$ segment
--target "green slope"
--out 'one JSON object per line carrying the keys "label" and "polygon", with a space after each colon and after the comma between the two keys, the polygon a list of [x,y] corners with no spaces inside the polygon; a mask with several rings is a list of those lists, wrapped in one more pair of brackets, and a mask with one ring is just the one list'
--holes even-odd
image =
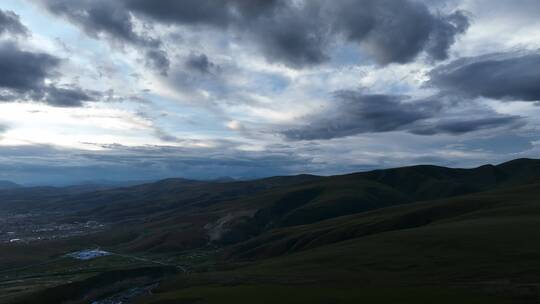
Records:
{"label": "green slope", "polygon": [[512,188],[486,193],[383,209],[373,212],[339,218],[304,226],[275,230],[257,239],[233,248],[233,261],[249,255],[250,262],[235,270],[178,277],[157,289],[152,297],[144,300],[150,303],[172,303],[197,299],[199,303],[246,303],[253,301],[264,303],[459,303],[535,303],[540,296],[540,243],[534,241],[540,237],[540,184]]}
{"label": "green slope", "polygon": [[[282,177],[242,182],[201,182],[173,179],[145,185],[93,192],[64,194],[44,189],[44,206],[51,210],[70,209],[72,218],[94,218],[108,221],[111,228],[101,233],[53,242],[25,245],[3,245],[0,265],[51,262],[67,251],[96,245],[119,253],[176,261],[184,265],[192,264],[195,272],[168,277],[142,303],[503,303],[536,303],[540,298],[540,246],[534,241],[540,237],[540,160],[521,159],[495,166],[489,165],[471,169],[455,169],[432,166],[417,166],[326,177],[304,176]],[[112,269],[102,266],[82,275],[74,268],[52,262],[23,272],[41,282],[40,271],[49,272],[52,267],[70,275],[76,284],[47,279],[45,285],[23,280],[13,284],[30,295],[21,297],[18,292],[12,294],[22,303],[39,303],[39,294],[64,296],[63,290],[69,291],[80,303],[87,293],[104,294],[104,286],[95,286],[96,276],[103,277]],[[23,198],[25,208],[35,206],[40,195],[29,191]],[[12,193],[0,193],[6,199],[5,206],[16,204]],[[121,277],[114,285],[127,286],[132,283]],[[114,264],[114,270],[122,270],[125,262]],[[149,267],[127,263],[133,267]],[[76,286],[86,286],[79,291]]]}

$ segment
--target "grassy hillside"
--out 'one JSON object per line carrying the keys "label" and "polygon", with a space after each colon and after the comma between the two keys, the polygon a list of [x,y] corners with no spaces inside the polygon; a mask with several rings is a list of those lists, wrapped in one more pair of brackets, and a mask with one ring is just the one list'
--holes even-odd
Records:
{"label": "grassy hillside", "polygon": [[[70,210],[61,214],[63,220],[98,219],[107,225],[103,231],[63,239],[25,244],[3,244],[0,259],[0,292],[10,290],[8,297],[0,297],[0,303],[38,303],[44,296],[80,303],[90,299],[106,298],[131,286],[144,290],[151,287],[153,294],[137,298],[140,303],[396,303],[537,303],[540,299],[540,246],[534,240],[540,237],[540,160],[521,159],[495,166],[489,165],[471,169],[455,169],[432,166],[417,166],[325,177],[304,175],[248,181],[205,182],[173,179],[125,188],[69,193],[47,190],[41,194],[31,191],[22,196],[25,208],[38,205],[41,196],[44,208],[51,211]],[[90,263],[66,261],[62,256],[67,252],[90,247],[100,247],[115,253],[114,257]],[[17,211],[16,195],[12,192],[0,192],[6,198],[3,205]],[[177,269],[148,276],[144,275],[150,266]],[[112,282],[103,279],[111,270],[118,274]],[[131,271],[144,274],[133,282],[128,278]],[[24,268],[13,273],[13,266]]]}
{"label": "grassy hillside", "polygon": [[355,303],[367,301],[371,303],[534,303],[540,297],[540,245],[533,241],[540,236],[540,183],[526,186],[436,201],[418,203],[333,219],[309,225],[274,230],[231,249],[230,260],[250,258],[248,262],[236,270],[181,276],[162,285],[144,302],[153,303],[172,303],[197,299],[197,303],[221,303],[225,302],[246,303],[251,301],[295,303]]}
{"label": "grassy hillside", "polygon": [[[292,186],[244,199],[257,209],[252,218],[241,220],[236,226],[233,222],[227,228],[230,235],[224,234],[225,241],[241,241],[274,228],[299,226],[346,215],[354,214],[391,206],[407,204],[415,202],[433,200],[505,188],[529,183],[540,182],[540,161],[535,160],[521,159],[497,166],[487,165],[472,169],[454,169],[432,166],[417,166],[375,171],[338,176],[325,177],[308,183]],[[419,221],[426,220],[419,216]]]}

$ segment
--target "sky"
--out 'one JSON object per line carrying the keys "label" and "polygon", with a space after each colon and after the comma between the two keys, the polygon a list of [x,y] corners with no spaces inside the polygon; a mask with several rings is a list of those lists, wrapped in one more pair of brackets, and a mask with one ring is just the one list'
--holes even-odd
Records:
{"label": "sky", "polygon": [[471,167],[523,157],[540,158],[540,1],[536,0],[171,0],[1,0],[0,5],[0,179],[26,184],[72,184],[101,180],[151,180],[170,177],[209,179],[223,177],[248,178],[305,173],[326,175],[418,164]]}

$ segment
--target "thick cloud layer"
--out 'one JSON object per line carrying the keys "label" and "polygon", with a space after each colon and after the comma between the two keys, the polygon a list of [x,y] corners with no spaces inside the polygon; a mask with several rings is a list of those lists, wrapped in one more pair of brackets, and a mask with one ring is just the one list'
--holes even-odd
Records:
{"label": "thick cloud layer", "polygon": [[375,0],[345,0],[334,6],[335,3],[327,2],[334,11],[334,22],[337,31],[345,36],[349,40],[357,42],[373,56],[381,64],[410,62],[424,50],[430,57],[437,60],[446,59],[448,55],[448,50],[455,40],[457,35],[465,32],[469,25],[468,19],[464,13],[459,11],[448,16],[432,14],[423,3],[411,1]]}
{"label": "thick cloud layer", "polygon": [[89,36],[97,39],[104,38],[109,40],[112,44],[122,47],[129,45],[135,46],[145,58],[147,65],[158,70],[163,74],[167,74],[170,63],[167,54],[160,47],[162,42],[157,38],[151,37],[145,32],[137,31],[135,21],[130,13],[123,5],[120,1],[94,0],[83,0],[75,2],[67,0],[42,0],[41,3],[51,12],[68,20],[79,27]]}
{"label": "thick cloud layer", "polygon": [[411,133],[419,135],[427,135],[444,134],[459,135],[475,131],[487,129],[494,129],[499,127],[516,128],[523,126],[524,124],[522,117],[507,115],[493,115],[490,117],[478,117],[480,118],[471,117],[464,119],[443,119],[424,127],[420,127],[409,130]]}
{"label": "thick cloud layer", "polygon": [[289,140],[310,140],[331,139],[366,133],[377,133],[395,131],[404,131],[418,135],[425,135],[446,134],[457,135],[487,129],[493,129],[501,127],[512,128],[522,127],[524,123],[522,117],[510,115],[497,114],[491,111],[481,113],[470,116],[456,115],[462,117],[447,118],[448,105],[438,100],[441,96],[420,100],[410,100],[406,97],[397,95],[374,95],[356,91],[343,91],[336,93],[336,102],[319,113],[305,117],[301,121],[305,124],[298,128],[291,128],[281,133]]}
{"label": "thick cloud layer", "polygon": [[134,12],[142,15],[154,20],[167,23],[178,24],[208,25],[217,26],[225,26],[236,23],[252,20],[262,15],[266,15],[270,14],[277,8],[285,5],[285,1],[277,0],[225,0],[221,1],[207,0],[186,0],[182,1],[168,0],[159,0],[150,2],[143,0],[123,0],[127,8]]}
{"label": "thick cloud layer", "polygon": [[171,63],[167,55],[163,50],[159,49],[149,49],[146,53],[146,65],[159,71],[162,75],[166,76],[168,73]]}
{"label": "thick cloud layer", "polygon": [[[329,60],[330,45],[343,39],[357,44],[380,64],[411,62],[424,51],[433,60],[447,59],[448,51],[458,35],[464,33],[469,24],[467,16],[460,11],[447,15],[433,13],[422,3],[410,0],[397,1],[387,0],[346,0],[334,2],[320,0],[299,2],[274,0],[267,1],[229,0],[220,1],[202,0],[177,1],[171,0],[146,1],[140,0],[105,1],[101,0],[93,1],[41,0],[47,9],[79,26],[89,35],[96,38],[103,36],[124,43],[129,43],[140,48],[160,48],[162,41],[149,31],[136,30],[136,19],[146,25],[153,23],[184,26],[199,26],[231,31],[244,37],[259,48],[262,54],[271,62],[282,63],[291,67],[298,68],[319,64]],[[155,53],[148,53],[150,63],[155,62]],[[167,64],[153,64],[166,72]],[[160,63],[166,57],[161,52]]]}
{"label": "thick cloud layer", "polygon": [[19,92],[32,92],[36,93],[41,91],[44,86],[45,79],[50,76],[54,69],[60,62],[59,58],[43,53],[37,53],[20,50],[17,45],[11,42],[0,42],[0,72],[0,88],[12,90]]}
{"label": "thick cloud layer", "polygon": [[28,29],[21,23],[18,15],[11,11],[4,11],[0,9],[0,36],[6,34],[10,34],[15,36],[19,35],[26,36],[28,33]]}
{"label": "thick cloud layer", "polygon": [[477,97],[481,96],[496,99],[507,100],[540,101],[540,54],[536,53],[529,53],[525,54],[515,53],[506,53],[459,59],[449,64],[437,68],[430,73],[431,79],[428,84],[440,89],[468,95],[473,97]]}
{"label": "thick cloud layer", "polygon": [[190,55],[185,62],[185,65],[188,69],[196,71],[202,73],[210,73],[215,66],[208,58],[207,55],[203,54],[190,54]]}
{"label": "thick cloud layer", "polygon": [[311,160],[286,151],[267,151],[263,152],[249,151],[240,151],[226,145],[213,148],[189,148],[158,146],[148,146],[130,147],[119,145],[109,145],[103,146],[104,150],[98,151],[90,151],[74,149],[64,149],[56,146],[46,145],[34,145],[20,146],[0,150],[0,178],[18,181],[45,184],[57,183],[62,184],[72,184],[96,179],[119,180],[141,180],[158,179],[174,176],[178,176],[201,179],[209,179],[227,176],[239,178],[263,177],[277,175],[293,174],[301,166],[309,166]]}
{"label": "thick cloud layer", "polygon": [[450,48],[454,43],[458,35],[465,33],[470,25],[470,22],[465,12],[461,11],[458,11],[444,17],[433,25],[433,30],[427,43],[426,47],[426,51],[434,60],[443,60],[448,58],[448,52]]}
{"label": "thick cloud layer", "polygon": [[22,50],[13,42],[0,42],[0,49],[0,88],[0,100],[5,102],[12,101],[31,100],[43,102],[53,106],[62,107],[75,107],[82,106],[84,101],[91,101],[100,99],[102,94],[75,87],[60,87],[50,84],[46,84],[46,79],[54,79],[56,76],[56,69],[62,60],[49,54]]}
{"label": "thick cloud layer", "polygon": [[249,31],[246,33],[259,48],[268,61],[275,63],[283,63],[289,67],[299,68],[316,65],[324,62],[329,59],[328,50],[328,45],[331,41],[321,8],[313,4],[309,4],[302,8],[284,8],[278,11],[275,11],[273,15],[261,17],[244,27]]}
{"label": "thick cloud layer", "polygon": [[328,139],[353,135],[363,133],[395,131],[403,128],[417,121],[431,117],[434,110],[430,104],[420,104],[404,103],[405,97],[393,95],[366,95],[361,92],[349,91],[342,91],[337,93],[335,103],[328,109],[326,109],[319,114],[314,115],[303,118],[308,124],[300,128],[288,130],[282,133],[290,140],[301,140]]}
{"label": "thick cloud layer", "polygon": [[46,95],[43,100],[50,105],[60,107],[78,107],[83,106],[84,101],[92,101],[97,100],[101,98],[101,94],[97,92],[84,90],[80,88],[76,87],[66,87],[62,88],[51,86],[46,88]]}

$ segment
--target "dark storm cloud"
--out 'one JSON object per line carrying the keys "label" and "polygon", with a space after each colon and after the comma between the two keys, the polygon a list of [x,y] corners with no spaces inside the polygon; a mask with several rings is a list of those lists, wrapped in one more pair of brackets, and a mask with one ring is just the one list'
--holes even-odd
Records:
{"label": "dark storm cloud", "polygon": [[95,101],[101,99],[101,95],[99,92],[84,90],[80,88],[76,87],[68,87],[62,88],[60,87],[50,86],[45,89],[45,95],[42,100],[48,104],[53,106],[62,107],[78,107],[83,106],[84,102],[91,101]]}
{"label": "dark storm cloud", "polygon": [[463,33],[469,26],[468,18],[460,11],[447,16],[431,13],[424,4],[412,1],[370,0],[346,0],[334,2],[322,1],[306,1],[301,5],[296,5],[291,2],[234,0],[224,1],[160,1],[126,0],[127,6],[133,11],[159,22],[182,24],[217,26],[232,26],[241,31],[247,31],[250,37],[260,46],[263,53],[271,61],[282,62],[290,66],[299,67],[318,64],[328,60],[327,47],[331,33],[344,36],[347,40],[357,42],[374,55],[379,63],[386,64],[394,62],[403,63],[411,61],[424,50],[433,58],[438,60],[447,58],[447,52],[458,34]]}
{"label": "dark storm cloud", "polygon": [[92,37],[97,38],[104,36],[111,38],[123,43],[132,43],[138,45],[155,45],[159,42],[136,32],[131,14],[121,5],[120,1],[94,0],[83,0],[74,2],[67,0],[42,0],[41,3],[51,12],[57,15],[65,18],[83,29],[86,34]]}
{"label": "dark storm cloud", "polygon": [[[469,24],[468,19],[464,13],[459,11],[447,16],[430,12],[423,3],[412,1],[374,0],[346,0],[338,2],[332,9],[335,10],[334,20],[337,30],[349,40],[357,42],[365,49],[373,55],[377,62],[382,64],[397,63],[405,63],[414,60],[424,49],[430,57],[437,60],[446,59],[448,50],[455,40],[456,35],[463,33],[467,29]],[[330,5],[334,5],[333,1]]]}
{"label": "dark storm cloud", "polygon": [[126,7],[132,11],[142,15],[155,21],[165,22],[163,23],[182,24],[223,26],[242,21],[249,20],[271,13],[278,7],[282,5],[284,1],[278,0],[223,0],[219,1],[211,0],[185,0],[181,1],[171,0],[158,0],[154,1],[138,0],[123,0]]}
{"label": "dark storm cloud", "polygon": [[149,49],[146,53],[146,64],[152,68],[153,68],[159,71],[165,76],[167,75],[170,67],[170,61],[168,57],[167,53],[162,50],[158,49]]}
{"label": "dark storm cloud", "polygon": [[448,58],[448,50],[454,43],[458,35],[464,33],[471,24],[464,11],[458,11],[441,18],[439,22],[435,22],[430,38],[427,44],[426,51],[434,60],[443,60]]}
{"label": "dark storm cloud", "polygon": [[410,130],[410,133],[421,135],[450,134],[455,135],[459,135],[475,131],[487,129],[494,129],[499,127],[516,128],[523,126],[524,124],[523,118],[519,116],[510,116],[496,115],[493,117],[487,117],[473,118],[475,117],[457,119],[445,120],[444,119],[440,121],[432,123],[432,125],[423,128],[421,127]]}
{"label": "dark storm cloud", "polygon": [[211,73],[212,71],[216,66],[216,65],[209,60],[207,56],[208,55],[202,54],[197,55],[195,54],[190,54],[186,60],[185,65],[188,69],[196,71],[202,73]]}
{"label": "dark storm cloud", "polygon": [[21,50],[13,42],[0,42],[0,88],[11,90],[18,92],[38,92],[42,90],[46,78],[51,76],[55,68],[60,64],[60,59],[45,53],[37,53]]}
{"label": "dark storm cloud", "polygon": [[507,100],[540,101],[540,54],[536,53],[529,53],[525,54],[515,53],[509,53],[505,54],[496,54],[459,59],[449,64],[437,68],[431,72],[429,85],[443,90],[477,97],[481,96],[496,99]]}
{"label": "dark storm cloud", "polygon": [[490,110],[477,111],[471,114],[466,108],[450,115],[451,108],[460,107],[459,101],[449,100],[442,94],[419,100],[410,100],[406,96],[380,94],[376,95],[353,91],[341,91],[336,94],[336,99],[330,107],[318,113],[302,118],[303,126],[286,130],[281,133],[289,140],[320,140],[337,138],[366,133],[377,133],[395,131],[402,131],[418,135],[428,135],[445,134],[458,135],[488,129],[504,128],[511,129],[522,127],[525,123],[522,117],[498,114]]}
{"label": "dark storm cloud", "polygon": [[105,36],[143,48],[159,48],[161,41],[147,33],[135,31],[134,18],[146,25],[157,23],[172,25],[211,27],[220,30],[231,30],[246,37],[248,41],[257,46],[268,61],[284,64],[291,67],[300,68],[319,64],[329,60],[330,45],[341,39],[356,43],[375,58],[378,63],[382,64],[410,62],[424,51],[434,60],[447,59],[449,49],[457,37],[468,28],[469,22],[465,14],[459,11],[449,15],[433,13],[422,3],[410,0],[395,1],[391,0],[350,0],[334,1],[312,0],[300,2],[273,0],[187,0],[183,1],[167,0],[148,1],[144,0],[94,1],[42,0],[46,7],[55,14],[66,17],[69,21],[79,26],[89,35],[95,37]]}
{"label": "dark storm cloud", "polygon": [[45,79],[53,79],[57,77],[56,69],[62,60],[49,54],[22,50],[14,43],[10,42],[0,42],[0,49],[0,88],[0,100],[4,102],[28,100],[39,101],[53,106],[62,107],[75,107],[82,106],[84,101],[92,101],[101,99],[101,94],[97,92],[84,90],[77,87],[60,87],[50,84],[45,83]]}
{"label": "dark storm cloud", "polygon": [[20,35],[24,36],[28,35],[28,29],[21,23],[18,15],[11,11],[5,11],[0,9],[0,35],[6,34],[10,34],[15,36]]}
{"label": "dark storm cloud", "polygon": [[282,62],[295,67],[320,63],[328,59],[323,43],[325,38],[322,32],[319,7],[314,5],[306,5],[310,9],[298,8],[284,1],[274,0],[226,0],[222,1],[202,0],[175,1],[165,0],[157,1],[125,0],[125,6],[135,14],[147,20],[169,24],[183,25],[206,26],[231,29],[246,34],[255,44],[259,45],[262,52],[270,61]]}
{"label": "dark storm cloud", "polygon": [[337,93],[335,103],[327,110],[320,113],[304,118],[309,123],[301,128],[288,130],[282,133],[290,140],[303,140],[328,139],[342,137],[364,133],[395,131],[422,119],[431,118],[434,110],[429,103],[419,104],[407,103],[403,102],[406,98],[402,96],[392,95],[366,95],[360,92],[348,91],[342,91]]}
{"label": "dark storm cloud", "polygon": [[125,0],[123,1],[127,8],[144,16],[153,20],[158,20],[165,23],[205,24],[218,25],[220,26],[228,24],[232,17],[230,10],[227,7],[227,1],[197,0],[176,1],[172,0],[144,1],[146,0]]}
{"label": "dark storm cloud", "polygon": [[129,10],[127,10],[121,1],[95,0],[83,0],[75,2],[67,0],[41,0],[41,2],[48,10],[54,14],[62,17],[81,28],[88,36],[98,39],[103,38],[109,39],[113,44],[123,46],[126,44],[131,45],[137,48],[142,48],[142,53],[148,66],[155,68],[163,74],[167,73],[169,66],[169,60],[166,53],[160,49],[161,43],[159,39],[150,36],[145,32],[136,31],[133,17]]}
{"label": "dark storm cloud", "polygon": [[322,63],[329,59],[327,47],[329,41],[328,30],[324,23],[321,8],[312,4],[307,3],[305,9],[293,8],[283,9],[272,16],[261,18],[246,27],[248,31],[247,35],[255,42],[268,61],[282,63],[290,67],[299,68],[310,66]]}

